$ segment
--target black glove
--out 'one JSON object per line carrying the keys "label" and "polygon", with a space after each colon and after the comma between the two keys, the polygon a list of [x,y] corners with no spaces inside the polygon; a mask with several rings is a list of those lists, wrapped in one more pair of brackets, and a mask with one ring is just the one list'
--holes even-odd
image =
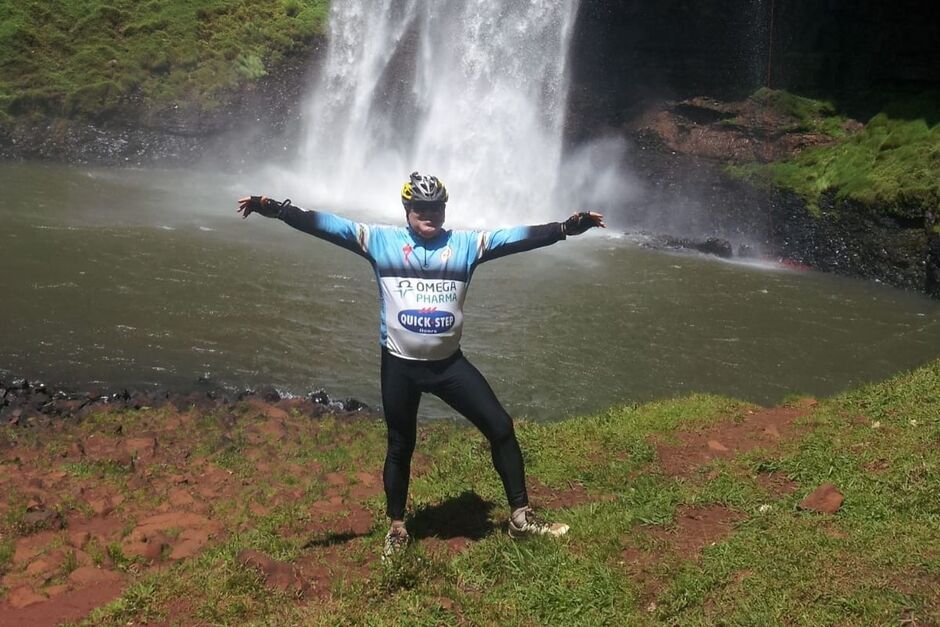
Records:
{"label": "black glove", "polygon": [[252,213],[255,212],[269,218],[282,218],[285,208],[292,206],[290,199],[279,202],[267,197],[259,196],[252,196],[239,199],[239,210],[245,218]]}
{"label": "black glove", "polygon": [[604,226],[603,219],[599,214],[593,214],[589,212],[579,212],[568,218],[563,224],[563,231],[566,236],[571,236],[580,235],[591,228]]}

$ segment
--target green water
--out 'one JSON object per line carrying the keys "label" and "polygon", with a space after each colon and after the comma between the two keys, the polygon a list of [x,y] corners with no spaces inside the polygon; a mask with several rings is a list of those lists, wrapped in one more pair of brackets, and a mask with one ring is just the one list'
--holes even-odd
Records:
{"label": "green water", "polygon": [[[2,231],[0,235],[0,375],[17,374],[78,388],[163,387],[192,390],[200,376],[232,389],[269,383],[294,394],[323,387],[333,397],[354,397],[378,406],[378,299],[371,268],[360,257],[257,215],[243,221],[235,213],[235,198],[272,180],[194,171],[115,170],[8,164],[0,167]],[[940,355],[940,305],[921,296],[856,280],[645,250],[624,237],[592,235],[485,264],[476,273],[467,303],[463,347],[513,414],[547,420],[626,403],[698,392],[715,392],[771,404],[793,394],[826,395],[924,363]],[[348,216],[368,221],[396,221],[401,215],[392,195],[390,206],[377,216],[346,210]],[[427,417],[448,413],[444,405],[426,400],[421,409]]]}

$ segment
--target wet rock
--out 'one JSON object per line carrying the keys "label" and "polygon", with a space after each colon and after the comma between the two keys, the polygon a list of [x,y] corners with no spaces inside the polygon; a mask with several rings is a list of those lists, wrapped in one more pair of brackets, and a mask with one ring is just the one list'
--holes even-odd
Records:
{"label": "wet rock", "polygon": [[258,393],[262,400],[271,403],[275,403],[280,401],[282,397],[278,391],[272,386],[268,385],[260,388]]}
{"label": "wet rock", "polygon": [[713,255],[722,258],[733,258],[733,246],[728,240],[716,237],[707,238],[703,240],[699,239],[674,237],[669,235],[657,235],[642,244],[646,247],[657,249],[687,250],[700,252],[704,254]]}
{"label": "wet rock", "polygon": [[175,395],[170,397],[169,401],[177,411],[182,412],[188,411],[190,408],[194,408],[198,411],[207,411],[215,408],[215,403],[205,395],[205,393],[194,392],[184,395]]}
{"label": "wet rock", "polygon": [[330,405],[330,398],[324,390],[317,390],[309,395],[310,400],[315,403],[321,405],[326,406]]}
{"label": "wet rock", "polygon": [[364,403],[356,399],[349,398],[342,402],[342,407],[345,411],[354,412],[369,411],[370,407]]}
{"label": "wet rock", "polygon": [[832,483],[826,482],[821,485],[815,490],[801,501],[797,508],[804,510],[828,514],[834,514],[840,509],[844,501],[844,497]]}

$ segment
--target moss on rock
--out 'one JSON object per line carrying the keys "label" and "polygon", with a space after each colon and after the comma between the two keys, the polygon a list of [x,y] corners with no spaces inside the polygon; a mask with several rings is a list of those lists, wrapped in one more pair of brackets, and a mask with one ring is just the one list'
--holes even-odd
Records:
{"label": "moss on rock", "polygon": [[[860,132],[843,138],[837,144],[808,148],[792,158],[766,164],[751,163],[729,167],[730,174],[764,187],[774,186],[795,192],[806,201],[811,210],[818,213],[822,194],[833,193],[837,202],[851,200],[876,210],[906,220],[923,220],[927,211],[940,205],[940,104],[933,98],[923,96],[891,105],[871,119]],[[810,113],[815,110],[809,105],[800,101],[780,99],[787,108],[801,107]],[[825,105],[820,104],[817,110],[825,110]]]}
{"label": "moss on rock", "polygon": [[90,119],[132,103],[152,110],[172,104],[199,110],[211,110],[223,104],[226,94],[241,84],[264,75],[265,69],[302,47],[324,29],[329,5],[328,0],[200,0],[193,2],[114,0],[67,0],[53,4],[39,0],[24,0],[0,5],[0,112],[9,116],[48,115]]}

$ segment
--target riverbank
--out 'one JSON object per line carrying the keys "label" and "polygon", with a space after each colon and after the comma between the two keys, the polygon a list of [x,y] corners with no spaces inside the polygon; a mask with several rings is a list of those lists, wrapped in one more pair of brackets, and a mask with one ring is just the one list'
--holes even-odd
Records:
{"label": "riverbank", "polygon": [[940,362],[827,400],[801,399],[768,410],[727,398],[701,395],[612,410],[548,425],[520,421],[517,429],[527,460],[532,500],[552,517],[570,522],[573,531],[562,541],[511,542],[505,535],[501,489],[481,435],[450,423],[421,424],[408,523],[417,543],[402,559],[383,567],[378,558],[384,526],[381,478],[385,428],[375,415],[322,412],[296,399],[271,402],[252,396],[225,406],[173,405],[105,408],[48,422],[4,427],[0,432],[3,500],[0,564],[3,616],[42,625],[65,620],[97,625],[182,622],[312,624],[395,623],[406,613],[417,622],[522,623],[692,623],[712,621],[815,624],[932,623],[940,620],[940,547],[935,532],[940,471]]}
{"label": "riverbank", "polygon": [[726,239],[735,247],[745,242],[748,252],[827,272],[868,279],[940,297],[940,235],[936,219],[940,174],[934,154],[940,149],[940,125],[936,125],[936,106],[930,98],[911,98],[892,104],[864,124],[837,114],[831,104],[762,88],[745,100],[730,103],[704,97],[655,105],[625,127],[638,150],[633,166],[651,186],[651,198],[633,211],[644,221],[648,206],[674,205],[680,215],[694,214],[695,222],[674,219],[672,235],[706,234]]}
{"label": "riverbank", "polygon": [[[114,165],[187,164],[210,157],[230,163],[283,152],[282,140],[299,126],[299,108],[305,93],[309,69],[323,42],[329,6],[324,0],[264,0],[250,4],[218,0],[198,4],[165,2],[140,3],[123,0],[107,3],[93,2],[62,2],[52,11],[40,3],[24,3],[8,8],[0,35],[0,158]],[[238,143],[238,154],[230,154],[230,145]]]}

